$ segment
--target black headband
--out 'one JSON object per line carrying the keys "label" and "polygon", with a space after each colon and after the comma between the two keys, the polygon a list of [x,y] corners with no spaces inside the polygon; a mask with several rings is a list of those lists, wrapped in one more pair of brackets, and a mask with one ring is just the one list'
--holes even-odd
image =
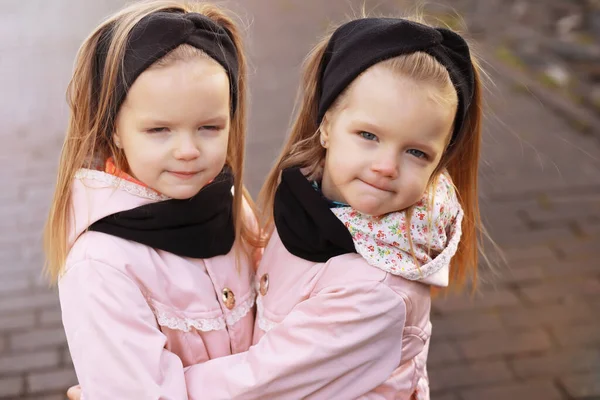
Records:
{"label": "black headband", "polygon": [[461,129],[473,96],[474,86],[474,73],[468,46],[464,39],[456,33],[444,28],[434,28],[404,19],[384,18],[365,18],[352,21],[343,25],[336,30],[329,41],[320,65],[319,90],[320,98],[317,123],[320,124],[330,106],[349,84],[368,68],[379,62],[401,55],[422,51],[431,55],[447,69],[458,95],[458,107],[454,123],[453,141]]}
{"label": "black headband", "polygon": [[[197,13],[172,12],[160,11],[151,14],[141,19],[134,27],[129,35],[122,66],[117,78],[113,118],[122,104],[130,87],[139,76],[143,72],[155,62],[180,45],[188,44],[203,51],[225,68],[229,78],[231,105],[232,116],[237,108],[237,93],[238,63],[235,45],[228,31],[207,17]],[[97,94],[100,87],[113,28],[109,26],[99,40],[97,54],[95,77]]]}

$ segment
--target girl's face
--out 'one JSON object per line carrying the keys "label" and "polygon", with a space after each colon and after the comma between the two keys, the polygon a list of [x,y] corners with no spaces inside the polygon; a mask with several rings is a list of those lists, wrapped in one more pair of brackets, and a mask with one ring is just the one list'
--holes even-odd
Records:
{"label": "girl's face", "polygon": [[132,176],[160,193],[175,199],[187,199],[198,193],[200,189],[216,177],[225,164],[230,126],[230,105],[228,75],[218,63],[207,57],[197,57],[187,61],[177,61],[166,66],[150,68],[140,75],[130,89],[117,117],[114,139],[117,146],[123,149]]}
{"label": "girl's face", "polygon": [[441,91],[431,85],[417,82],[410,78],[404,77],[384,67],[376,66],[369,69],[354,81],[338,109],[328,113],[320,130],[327,149],[322,184],[323,194],[330,199],[348,204],[362,213],[377,216],[405,209],[419,201],[426,190],[428,183],[442,156],[450,135],[456,110],[456,103],[440,101]]}

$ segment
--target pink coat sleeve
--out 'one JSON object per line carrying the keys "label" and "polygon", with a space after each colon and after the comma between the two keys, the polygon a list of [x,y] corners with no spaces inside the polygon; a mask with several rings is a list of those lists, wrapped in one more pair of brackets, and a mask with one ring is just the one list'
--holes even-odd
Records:
{"label": "pink coat sleeve", "polygon": [[255,345],[246,352],[213,360],[187,368],[185,375],[190,399],[272,399],[329,398],[352,399],[360,396],[384,382],[398,366],[401,358],[402,333],[405,321],[406,309],[403,299],[383,283],[370,281],[341,287],[327,287],[295,306],[282,322],[273,328]]}
{"label": "pink coat sleeve", "polygon": [[86,400],[107,399],[187,399],[182,362],[176,355],[164,349],[166,338],[159,329],[152,311],[145,300],[139,288],[128,276],[109,265],[93,260],[85,260],[72,266],[59,283],[59,288],[64,327],[77,376]]}

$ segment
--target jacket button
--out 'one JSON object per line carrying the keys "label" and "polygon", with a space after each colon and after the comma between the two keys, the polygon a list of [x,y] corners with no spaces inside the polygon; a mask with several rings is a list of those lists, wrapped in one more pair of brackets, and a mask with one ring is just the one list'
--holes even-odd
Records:
{"label": "jacket button", "polygon": [[264,296],[267,294],[269,286],[269,277],[268,273],[266,273],[262,275],[260,279],[259,291],[262,296]]}
{"label": "jacket button", "polygon": [[222,291],[222,298],[223,302],[227,308],[231,310],[235,305],[235,296],[233,292],[228,288],[224,288]]}

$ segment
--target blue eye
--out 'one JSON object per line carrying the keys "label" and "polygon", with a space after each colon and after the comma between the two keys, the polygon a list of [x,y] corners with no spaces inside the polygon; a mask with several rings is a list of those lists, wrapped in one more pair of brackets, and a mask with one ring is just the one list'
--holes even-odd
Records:
{"label": "blue eye", "polygon": [[427,155],[423,152],[419,150],[415,149],[411,149],[407,151],[410,154],[418,158],[427,158]]}
{"label": "blue eye", "polygon": [[371,133],[363,131],[359,132],[359,134],[362,138],[363,138],[370,141],[377,140],[377,136]]}

